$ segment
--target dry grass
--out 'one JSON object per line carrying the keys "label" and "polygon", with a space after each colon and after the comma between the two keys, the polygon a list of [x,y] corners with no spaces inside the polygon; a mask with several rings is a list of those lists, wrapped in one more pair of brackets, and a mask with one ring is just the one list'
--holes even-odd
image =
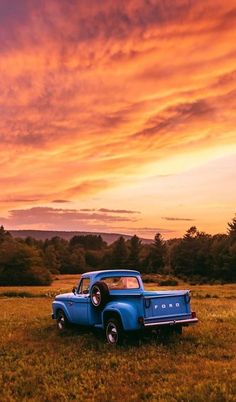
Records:
{"label": "dry grass", "polygon": [[[193,327],[186,328],[181,339],[173,339],[170,343],[162,344],[152,339],[144,341],[140,346],[130,343],[115,349],[104,343],[103,340],[91,333],[82,333],[77,330],[70,330],[65,335],[58,334],[54,322],[50,319],[51,305],[51,294],[63,290],[70,290],[77,278],[71,276],[55,281],[52,287],[32,288],[0,288],[0,294],[12,290],[26,292],[32,295],[45,296],[20,298],[10,297],[1,297],[0,342],[0,372],[1,402],[14,401],[88,401],[106,402],[119,401],[157,401],[170,402],[175,401],[228,402],[236,400],[236,372],[235,368],[236,332],[236,285],[214,286],[192,286],[192,306],[198,313],[201,322]],[[152,283],[145,288],[155,288]]]}
{"label": "dry grass", "polygon": [[10,286],[6,287],[0,286],[0,297],[5,295],[9,293],[21,296],[22,294],[26,293],[26,298],[28,293],[28,295],[34,297],[38,296],[45,297],[53,297],[57,294],[71,291],[73,287],[77,284],[80,278],[80,275],[59,275],[55,276],[54,280],[51,286],[39,286],[35,287],[27,286]]}

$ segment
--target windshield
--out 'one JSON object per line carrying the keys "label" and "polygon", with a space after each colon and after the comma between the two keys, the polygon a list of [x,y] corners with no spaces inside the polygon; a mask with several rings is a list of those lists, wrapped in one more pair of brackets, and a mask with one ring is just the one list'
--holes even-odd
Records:
{"label": "windshield", "polygon": [[140,287],[139,284],[137,277],[117,276],[115,277],[105,277],[100,280],[104,281],[106,283],[109,289],[114,289],[118,290],[127,289],[137,289]]}

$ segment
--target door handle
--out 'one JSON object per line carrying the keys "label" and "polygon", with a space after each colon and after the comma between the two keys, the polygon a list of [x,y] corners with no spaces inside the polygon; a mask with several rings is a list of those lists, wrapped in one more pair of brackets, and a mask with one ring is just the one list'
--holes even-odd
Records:
{"label": "door handle", "polygon": [[68,304],[69,304],[69,306],[73,305],[73,302],[70,301]]}

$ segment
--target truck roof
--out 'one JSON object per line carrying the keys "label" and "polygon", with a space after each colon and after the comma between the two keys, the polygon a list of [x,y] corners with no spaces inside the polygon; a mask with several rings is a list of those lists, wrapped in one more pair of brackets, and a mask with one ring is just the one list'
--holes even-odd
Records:
{"label": "truck roof", "polygon": [[136,275],[140,275],[140,272],[135,270],[122,269],[118,270],[114,269],[115,270],[108,270],[92,271],[82,274],[82,277],[91,276],[97,277],[95,276],[101,276],[104,274],[113,276],[120,275],[129,276]]}

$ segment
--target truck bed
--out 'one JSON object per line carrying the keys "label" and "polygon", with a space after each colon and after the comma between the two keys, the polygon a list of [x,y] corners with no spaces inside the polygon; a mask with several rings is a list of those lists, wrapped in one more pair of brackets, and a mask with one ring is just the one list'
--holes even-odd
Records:
{"label": "truck bed", "polygon": [[153,326],[171,324],[181,324],[186,325],[197,322],[197,318],[192,316],[190,305],[190,292],[187,290],[178,290],[174,291],[158,291],[150,292],[146,291],[143,293],[144,299],[144,326]]}

